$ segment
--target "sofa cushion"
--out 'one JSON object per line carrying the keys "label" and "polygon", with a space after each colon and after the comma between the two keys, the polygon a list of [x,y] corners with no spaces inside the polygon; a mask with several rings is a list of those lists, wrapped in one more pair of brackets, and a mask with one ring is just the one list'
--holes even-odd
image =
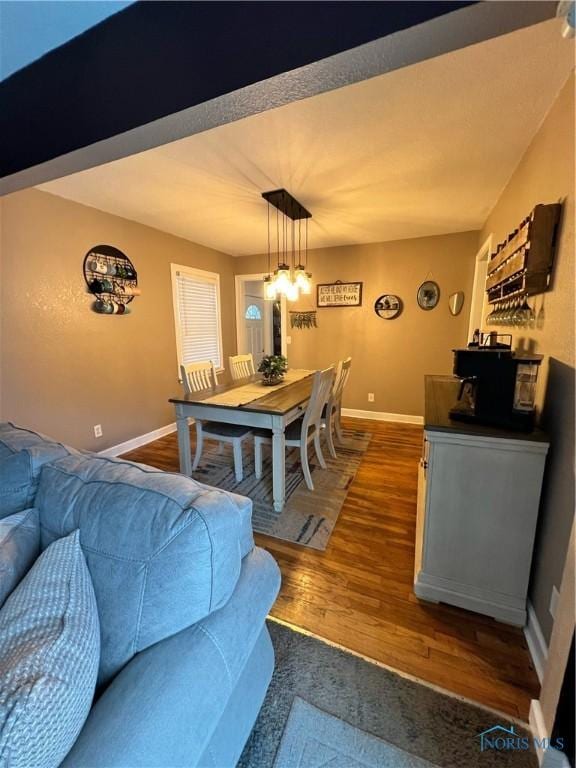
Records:
{"label": "sofa cushion", "polygon": [[39,477],[42,466],[48,462],[69,454],[72,450],[38,433],[18,427],[10,423],[0,423],[0,518],[23,510],[33,505]]}
{"label": "sofa cushion", "polygon": [[142,465],[95,456],[76,455],[67,457],[44,467],[36,499],[40,515],[42,547],[77,528],[93,581],[100,617],[102,642],[99,684],[104,684],[139,651],[193,624],[224,605],[234,590],[240,572],[242,519],[237,505],[226,492],[206,488],[183,475],[160,472]]}
{"label": "sofa cushion", "polygon": [[32,508],[0,519],[0,608],[11,593],[36,560],[40,552],[40,534],[38,513],[36,509]]}
{"label": "sofa cushion", "polygon": [[[226,606],[189,628],[140,653],[118,674],[95,704],[83,730],[62,768],[145,768],[195,766],[218,732],[224,743],[217,751],[220,757],[242,749],[242,741],[245,737],[246,715],[254,720],[271,676],[273,664],[270,642],[264,622],[281,585],[279,568],[269,552],[256,548],[243,560],[241,574],[234,593]],[[242,699],[242,716],[236,719],[232,711],[226,722],[222,722],[231,699],[236,695]],[[235,766],[236,760],[216,762],[216,766]],[[247,666],[250,679],[243,678]]]}
{"label": "sofa cushion", "polygon": [[79,533],[75,533],[54,543],[41,555],[0,611],[0,764],[16,768],[39,766],[46,768],[59,765],[74,743],[89,713],[95,687],[99,653],[99,626],[95,598],[88,570],[79,543]]}

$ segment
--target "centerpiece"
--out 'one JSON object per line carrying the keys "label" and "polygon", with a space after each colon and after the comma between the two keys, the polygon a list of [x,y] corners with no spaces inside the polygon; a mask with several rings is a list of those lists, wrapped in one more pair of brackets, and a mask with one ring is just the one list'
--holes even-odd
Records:
{"label": "centerpiece", "polygon": [[263,384],[270,386],[276,385],[282,382],[285,374],[288,368],[288,363],[287,358],[282,355],[267,355],[262,358],[257,371],[263,375]]}

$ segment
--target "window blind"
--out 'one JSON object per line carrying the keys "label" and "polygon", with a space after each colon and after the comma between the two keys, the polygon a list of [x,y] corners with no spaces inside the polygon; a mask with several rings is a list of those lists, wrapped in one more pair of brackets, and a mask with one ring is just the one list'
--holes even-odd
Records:
{"label": "window blind", "polygon": [[222,367],[222,360],[220,328],[220,302],[218,277],[209,273],[202,274],[198,271],[187,271],[178,268],[175,272],[175,311],[178,340],[179,362],[183,364],[211,360],[217,369]]}

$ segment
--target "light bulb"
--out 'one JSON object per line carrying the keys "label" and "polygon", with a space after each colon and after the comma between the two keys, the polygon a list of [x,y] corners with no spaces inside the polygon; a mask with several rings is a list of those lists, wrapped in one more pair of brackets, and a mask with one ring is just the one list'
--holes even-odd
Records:
{"label": "light bulb", "polygon": [[274,273],[276,291],[281,293],[286,294],[292,283],[290,268],[282,263]]}
{"label": "light bulb", "polygon": [[264,296],[265,300],[272,301],[276,299],[276,292],[277,294],[275,283],[272,279],[270,275],[269,275],[264,278]]}
{"label": "light bulb", "polygon": [[299,296],[299,292],[297,284],[290,282],[285,292],[284,292],[286,297],[288,301],[296,301]]}
{"label": "light bulb", "polygon": [[295,271],[295,282],[299,289],[303,294],[310,294],[312,291],[311,277],[312,277],[311,273],[306,272],[305,268],[301,265],[298,265]]}

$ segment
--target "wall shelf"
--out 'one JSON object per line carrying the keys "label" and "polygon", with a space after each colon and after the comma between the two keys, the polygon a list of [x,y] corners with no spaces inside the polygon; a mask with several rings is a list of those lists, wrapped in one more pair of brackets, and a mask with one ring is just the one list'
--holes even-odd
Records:
{"label": "wall shelf", "polygon": [[562,204],[536,205],[528,217],[499,246],[489,261],[486,280],[486,288],[488,303],[492,304],[507,299],[519,296],[529,296],[542,293],[548,290],[555,252],[556,238]]}

